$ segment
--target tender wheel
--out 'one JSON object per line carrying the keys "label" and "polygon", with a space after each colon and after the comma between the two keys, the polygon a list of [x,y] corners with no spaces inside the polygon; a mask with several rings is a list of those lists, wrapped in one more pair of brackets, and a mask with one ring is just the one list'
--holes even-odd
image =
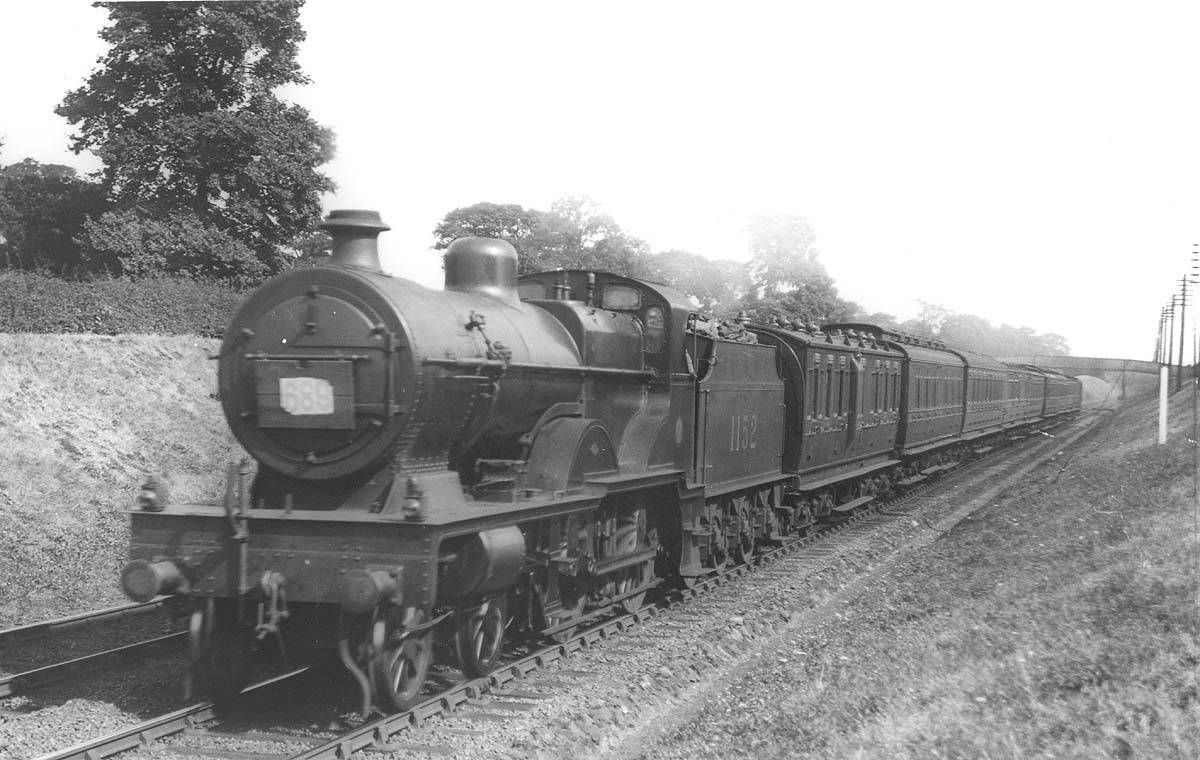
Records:
{"label": "tender wheel", "polygon": [[473,678],[482,677],[491,672],[500,656],[507,619],[506,596],[502,594],[484,602],[481,607],[461,612],[456,616],[455,643],[459,663],[464,675]]}
{"label": "tender wheel", "polygon": [[381,707],[400,711],[407,710],[419,700],[432,658],[432,630],[414,633],[410,630],[426,621],[426,615],[417,608],[391,609],[380,611],[373,625],[370,673],[377,700]]}
{"label": "tender wheel", "polygon": [[579,626],[570,626],[570,627],[559,630],[548,635],[551,641],[559,644],[563,644],[570,640]]}
{"label": "tender wheel", "polygon": [[[651,576],[653,569],[653,561],[630,568],[628,578],[623,584],[621,591],[625,592],[642,587]],[[643,607],[647,591],[642,591],[621,600],[620,605],[623,611],[629,614],[634,614]]]}
{"label": "tender wheel", "polygon": [[644,591],[622,600],[620,604],[623,611],[628,614],[633,614],[640,610],[644,605],[646,594]]}
{"label": "tender wheel", "polygon": [[719,517],[713,517],[711,521],[706,524],[706,520],[701,520],[702,527],[707,528],[707,546],[702,548],[702,553],[706,555],[703,559],[703,565],[706,569],[718,572],[724,569],[727,560],[726,547],[726,537]]}
{"label": "tender wheel", "polygon": [[793,509],[793,529],[800,535],[805,535],[809,529],[811,529],[815,523],[815,517],[808,502],[804,501]]}
{"label": "tender wheel", "polygon": [[735,564],[747,564],[754,556],[754,546],[753,523],[749,508],[743,500],[739,500],[731,509],[727,517],[727,522],[729,533],[729,553]]}

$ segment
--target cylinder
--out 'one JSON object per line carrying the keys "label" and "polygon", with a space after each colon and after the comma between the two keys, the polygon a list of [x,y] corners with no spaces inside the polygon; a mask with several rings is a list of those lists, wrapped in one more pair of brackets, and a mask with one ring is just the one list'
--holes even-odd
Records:
{"label": "cylinder", "polygon": [[395,577],[390,573],[380,570],[368,570],[359,568],[349,571],[342,579],[339,591],[339,600],[345,610],[354,614],[363,614],[370,611],[385,601],[395,601],[398,587]]}
{"label": "cylinder", "polygon": [[507,589],[515,582],[525,564],[525,543],[523,534],[517,526],[507,526],[464,537],[446,548],[454,552],[446,556],[447,562],[440,580],[442,597],[456,599],[498,592]]}

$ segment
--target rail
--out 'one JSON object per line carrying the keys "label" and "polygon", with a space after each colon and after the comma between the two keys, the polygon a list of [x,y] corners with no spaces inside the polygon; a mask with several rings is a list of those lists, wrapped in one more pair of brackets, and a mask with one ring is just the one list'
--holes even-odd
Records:
{"label": "rail", "polygon": [[[96,739],[86,741],[56,752],[41,756],[36,760],[101,760],[129,750],[145,747],[160,739],[189,729],[217,718],[216,708],[211,701],[205,701],[116,731]],[[249,686],[242,690],[242,694],[250,694],[296,678],[310,669],[305,666]]]}

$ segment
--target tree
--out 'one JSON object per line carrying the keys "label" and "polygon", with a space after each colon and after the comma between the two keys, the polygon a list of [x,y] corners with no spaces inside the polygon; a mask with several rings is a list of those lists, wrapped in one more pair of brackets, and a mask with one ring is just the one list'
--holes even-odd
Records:
{"label": "tree", "polygon": [[433,231],[436,238],[434,249],[446,249],[456,239],[463,237],[484,237],[507,240],[521,254],[526,240],[533,234],[536,214],[516,204],[502,204],[487,202],[482,202],[469,206],[455,209],[448,213]]}
{"label": "tree", "polygon": [[691,252],[680,250],[670,250],[653,254],[648,261],[648,278],[672,287],[697,301],[700,311],[719,316],[733,316],[736,312],[737,301],[749,288],[749,274],[744,264],[727,260],[711,260]]}
{"label": "tree", "polygon": [[920,315],[903,323],[899,329],[913,334],[942,341],[951,347],[960,348],[995,357],[1050,355],[1069,355],[1069,345],[1064,337],[1054,333],[1038,334],[1031,328],[1023,326],[1002,325],[998,328],[982,317],[968,314],[958,314],[938,304],[920,301],[921,309]]}
{"label": "tree", "polygon": [[931,339],[936,338],[940,335],[943,326],[954,313],[941,305],[919,300],[920,310],[918,317],[907,320],[900,325],[900,329],[917,336]]}
{"label": "tree", "polygon": [[832,278],[818,259],[814,232],[806,219],[792,214],[758,215],[749,220],[750,275],[753,291],[742,299],[741,308],[747,310],[755,321],[770,321],[779,317],[817,324],[850,319],[858,310],[857,306],[840,298]]}
{"label": "tree", "polygon": [[103,192],[96,183],[79,178],[73,168],[61,165],[44,164],[28,158],[0,169],[0,260],[0,264],[12,268],[48,270],[56,274],[77,273],[86,267],[75,239],[80,233],[87,218],[101,214],[104,208]]}
{"label": "tree", "polygon": [[585,268],[605,269],[623,274],[632,273],[600,264],[592,259],[599,245],[606,240],[611,240],[606,250],[608,260],[621,262],[623,252],[628,252],[630,243],[644,251],[644,243],[626,235],[611,216],[602,212],[595,201],[585,195],[567,195],[555,201],[548,212],[537,211],[532,235],[528,246],[530,253],[536,257],[538,269]]}
{"label": "tree", "polygon": [[861,311],[853,317],[852,321],[875,325],[889,329],[896,329],[900,322],[895,316],[889,313],[881,312],[866,313],[865,311]]}
{"label": "tree", "polygon": [[1070,356],[1070,348],[1068,340],[1062,335],[1055,333],[1044,333],[1039,336],[1040,347],[1036,355],[1053,356]]}
{"label": "tree", "polygon": [[832,279],[818,260],[815,245],[815,234],[806,219],[792,214],[777,214],[773,215],[755,214],[749,221],[747,229],[749,233],[749,248],[751,255],[751,277],[763,296],[781,295],[798,287],[803,283],[818,281],[832,286]]}
{"label": "tree", "polygon": [[938,306],[937,310],[946,313],[936,331],[937,338],[952,346],[964,348],[992,356],[1005,355],[1002,347],[1004,343],[995,327],[986,319],[973,315],[951,313]]}
{"label": "tree", "polygon": [[552,204],[550,212],[525,208],[518,205],[483,202],[450,211],[434,229],[435,249],[445,248],[456,238],[466,235],[501,238],[513,244],[519,255],[518,274],[558,269],[595,269],[635,277],[643,276],[647,270],[648,247],[645,242],[623,231],[610,216],[601,212],[598,204],[586,196],[565,196]]}
{"label": "tree", "polygon": [[224,3],[104,3],[112,23],[99,34],[111,46],[83,88],[69,92],[56,111],[79,129],[71,141],[74,152],[92,151],[103,161],[102,184],[115,206],[161,220],[185,210],[203,226],[213,227],[248,246],[271,271],[280,269],[285,260],[285,246],[310,227],[320,214],[319,195],[333,188],[330,180],[316,170],[332,156],[332,132],[317,125],[303,108],[280,101],[272,91],[282,85],[307,83],[295,57],[304,35],[297,16],[303,0],[278,0],[274,2]]}

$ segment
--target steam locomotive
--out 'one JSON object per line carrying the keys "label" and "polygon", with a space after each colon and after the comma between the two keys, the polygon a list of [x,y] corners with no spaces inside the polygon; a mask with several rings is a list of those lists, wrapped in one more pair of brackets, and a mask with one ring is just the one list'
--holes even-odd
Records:
{"label": "steam locomotive", "polygon": [[135,601],[173,594],[190,605],[188,685],[225,703],[237,694],[253,656],[274,649],[288,655],[334,650],[361,687],[364,709],[403,710],[418,700],[435,652],[447,652],[466,676],[482,676],[496,666],[506,634],[562,638],[592,616],[640,606],[647,591],[662,583],[688,584],[826,517],[850,512],[895,489],[907,488],[990,446],[1009,430],[1080,409],[1079,381],[1032,367],[1019,367],[868,325],[715,324],[672,288],[603,272],[557,271],[517,277],[517,254],[506,241],[460,238],[445,253],[445,290],[434,291],[381,271],[376,238],[388,228],[374,211],[332,211],[322,226],[335,238],[330,265],[284,272],[248,297],[234,316],[219,351],[219,391],[228,425],[254,461],[230,466],[223,504],[168,504],[157,481],[146,483],[132,516],[131,560],[121,575],[122,588]]}

